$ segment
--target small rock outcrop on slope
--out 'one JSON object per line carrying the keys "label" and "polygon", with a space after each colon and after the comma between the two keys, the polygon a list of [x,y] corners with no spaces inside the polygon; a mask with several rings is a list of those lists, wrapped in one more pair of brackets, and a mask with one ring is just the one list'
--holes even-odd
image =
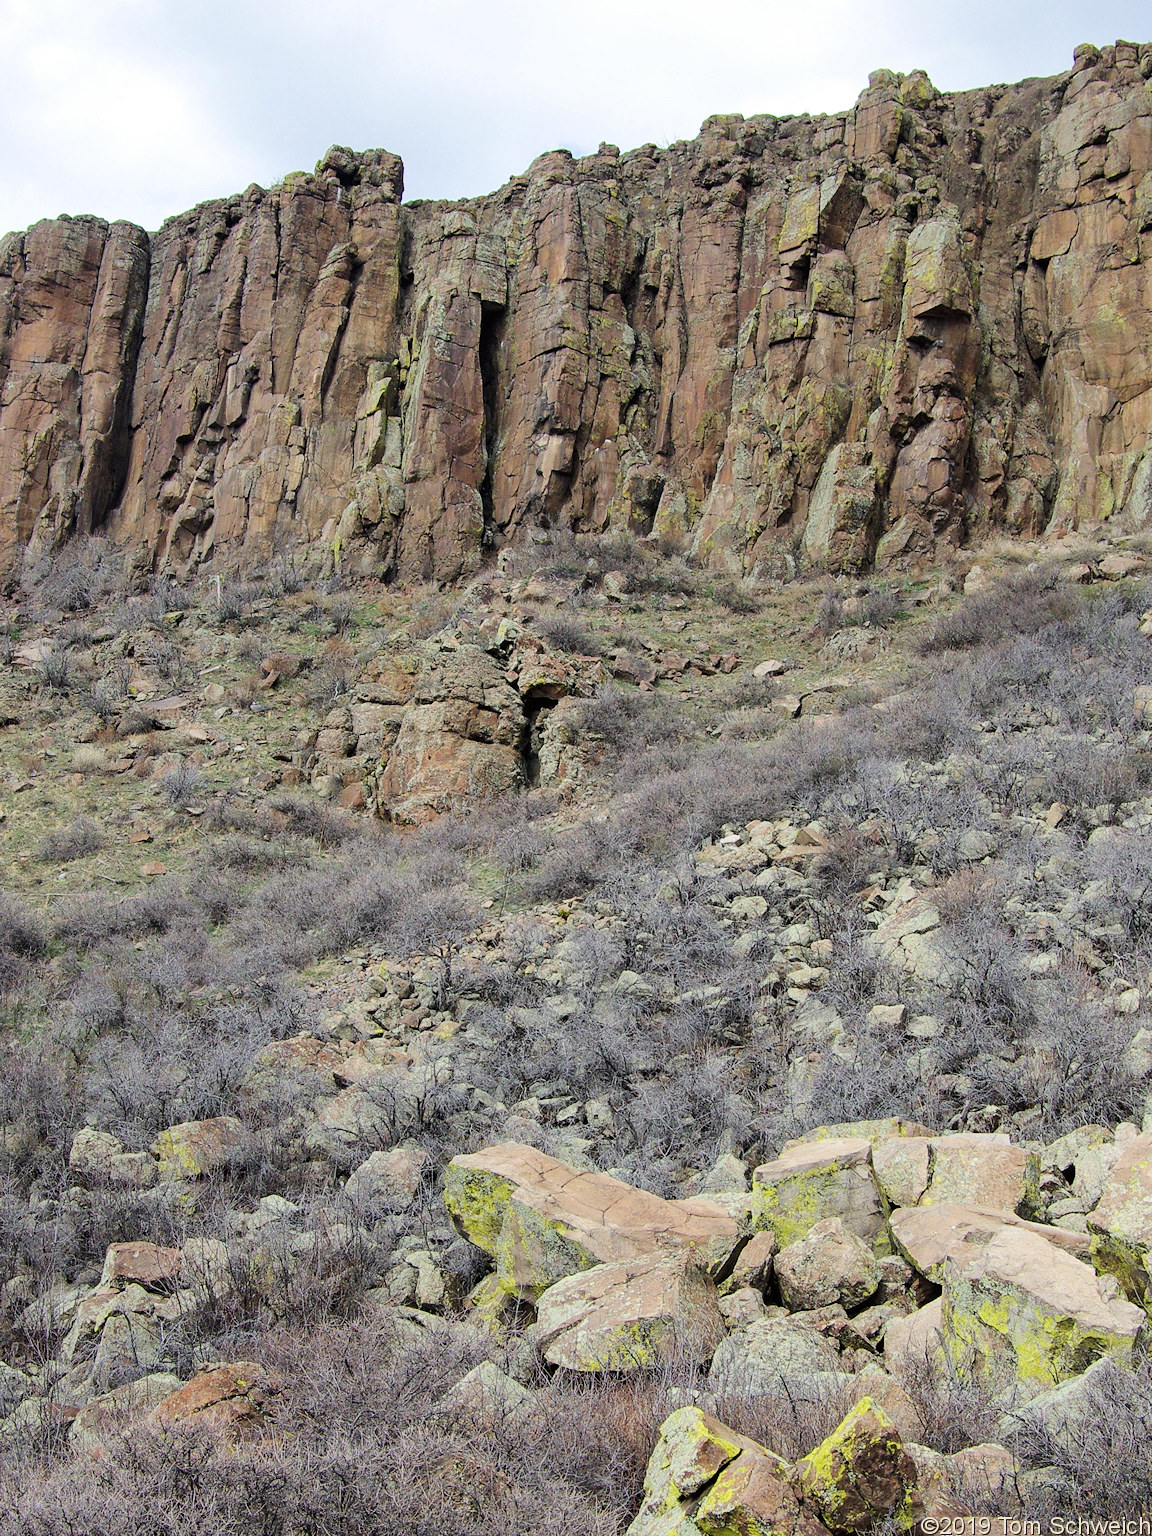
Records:
{"label": "small rock outcrop on slope", "polygon": [[1026,535],[1109,517],[1144,525],[1152,511],[1152,352],[1148,337],[1152,227],[1152,45],[1082,46],[1068,74],[946,96],[921,73],[876,72],[853,110],[823,117],[711,117],[695,141],[575,158],[553,151],[488,198],[403,205],[401,161],[382,151],[331,150],[314,172],[193,209],[153,234],[88,218],[46,221],[0,242],[0,570],[101,525],[178,572],[212,555],[255,566],[289,545],[354,573],[453,581],[526,526],[624,527],[686,538],[711,563],[765,572],[796,558],[849,571],[997,528]]}

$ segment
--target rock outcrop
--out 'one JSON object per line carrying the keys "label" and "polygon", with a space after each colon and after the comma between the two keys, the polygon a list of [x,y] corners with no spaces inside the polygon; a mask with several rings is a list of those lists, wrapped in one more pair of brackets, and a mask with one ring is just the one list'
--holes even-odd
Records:
{"label": "rock outcrop", "polygon": [[688,1250],[705,1266],[723,1263],[737,1242],[739,1227],[722,1209],[703,1199],[667,1200],[602,1173],[577,1170],[531,1147],[508,1142],[482,1152],[454,1157],[445,1172],[445,1198],[450,1216],[463,1234],[495,1260],[499,1285],[508,1294],[532,1301],[557,1281],[598,1264],[615,1264]]}
{"label": "rock outcrop", "polygon": [[89,218],[48,221],[0,243],[0,568],[8,572],[74,534],[103,526],[177,572],[207,558],[259,566],[286,545],[307,549],[315,563],[386,577],[456,579],[525,527],[619,528],[687,538],[701,559],[766,572],[797,557],[846,570],[902,558],[994,528],[1030,534],[1110,517],[1144,525],[1152,512],[1152,362],[1147,323],[1152,225],[1152,45],[1081,47],[1068,74],[944,95],[921,73],[876,72],[853,110],[820,117],[714,116],[694,141],[575,158],[556,150],[487,198],[402,204],[402,164],[387,152],[332,149],[313,172],[192,209],[155,233]]}

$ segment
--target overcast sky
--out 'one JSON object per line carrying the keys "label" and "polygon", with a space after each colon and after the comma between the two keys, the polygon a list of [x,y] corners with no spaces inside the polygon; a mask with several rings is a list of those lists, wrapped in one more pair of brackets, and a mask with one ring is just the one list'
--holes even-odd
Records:
{"label": "overcast sky", "polygon": [[0,0],[0,230],[23,228],[40,217],[91,212],[151,227],[200,201],[311,167],[331,143],[386,147],[404,157],[407,197],[471,195],[493,190],[544,150],[561,146],[583,154],[605,139],[622,147],[692,137],[704,117],[718,112],[820,112],[849,107],[875,67],[925,68],[940,88],[956,89],[1059,72],[1079,41],[1147,40],[1152,28],[1149,3],[1067,0],[588,0],[120,0]]}

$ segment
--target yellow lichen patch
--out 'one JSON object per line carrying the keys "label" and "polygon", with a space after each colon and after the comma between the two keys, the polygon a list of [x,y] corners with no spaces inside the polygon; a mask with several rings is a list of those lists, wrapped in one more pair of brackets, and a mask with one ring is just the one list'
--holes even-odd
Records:
{"label": "yellow lichen patch", "polygon": [[784,1462],[760,1446],[749,1441],[737,1457],[723,1468],[695,1507],[692,1519],[704,1536],[806,1536],[810,1526],[802,1514]]}
{"label": "yellow lichen patch", "polygon": [[645,1503],[671,1505],[681,1498],[692,1496],[714,1478],[721,1468],[740,1453],[742,1442],[730,1430],[697,1407],[687,1406],[676,1410],[664,1421],[645,1475]]}
{"label": "yellow lichen patch", "polygon": [[1143,1244],[1110,1234],[1093,1234],[1091,1249],[1092,1262],[1098,1273],[1115,1277],[1128,1298],[1152,1314],[1152,1271],[1149,1267],[1149,1253]]}
{"label": "yellow lichen patch", "polygon": [[511,1181],[481,1169],[465,1167],[454,1161],[449,1163],[445,1172],[444,1198],[450,1217],[471,1241],[494,1258],[505,1214],[514,1189]]}
{"label": "yellow lichen patch", "polygon": [[531,1300],[558,1280],[591,1267],[597,1261],[584,1247],[570,1239],[559,1222],[550,1220],[523,1202],[511,1199],[506,1207],[493,1253],[500,1282],[508,1293]]}
{"label": "yellow lichen patch", "polygon": [[1079,1374],[1105,1354],[1128,1360],[1144,1319],[1140,1309],[1112,1296],[1091,1269],[1034,1234],[1006,1228],[994,1237],[979,1260],[965,1269],[951,1260],[946,1267],[942,1312],[943,1343],[956,1368],[996,1390],[1050,1387]]}
{"label": "yellow lichen patch", "polygon": [[915,1468],[891,1419],[873,1399],[867,1396],[857,1403],[833,1433],[794,1467],[796,1481],[804,1497],[816,1507],[824,1524],[834,1531],[852,1532],[866,1530],[884,1516],[892,1516],[903,1529],[912,1523],[910,1495],[915,1482]]}

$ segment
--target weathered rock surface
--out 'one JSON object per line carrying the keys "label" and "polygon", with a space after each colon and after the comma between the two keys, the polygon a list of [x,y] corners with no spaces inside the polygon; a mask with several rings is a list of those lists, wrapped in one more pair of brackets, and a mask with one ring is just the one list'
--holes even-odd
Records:
{"label": "weathered rock surface", "polygon": [[1028,1395],[1078,1375],[1104,1354],[1128,1361],[1146,1316],[1140,1308],[1115,1296],[1116,1281],[1101,1278],[1086,1264],[1059,1249],[1034,1232],[1005,1226],[991,1239],[976,1262],[962,1267],[949,1259],[945,1264],[941,1330],[944,1348],[963,1373],[985,1382],[995,1390],[1010,1389]]}
{"label": "weathered rock surface", "polygon": [[921,1530],[925,1518],[945,1519],[968,1516],[972,1510],[987,1507],[999,1499],[1003,1488],[1014,1488],[1016,1468],[1011,1454],[1001,1445],[991,1444],[972,1446],[948,1456],[922,1445],[905,1441],[905,1447],[915,1467],[917,1481],[912,1497],[912,1513]]}
{"label": "weathered rock surface", "polygon": [[131,440],[130,410],[149,275],[149,237],[127,222],[110,225],[97,218],[64,218],[39,223],[26,233],[0,239],[0,570],[11,570],[29,544],[46,548],[74,533],[83,534],[102,524],[121,493]]}
{"label": "weathered rock surface", "polygon": [[1037,1154],[1009,1143],[1006,1136],[963,1133],[929,1140],[930,1162],[929,1183],[921,1198],[923,1204],[958,1203],[1027,1216],[1037,1203],[1040,1168]]}
{"label": "weathered rock surface", "polygon": [[515,788],[522,780],[521,739],[526,725],[520,698],[494,660],[478,647],[463,646],[444,653],[425,669],[417,683],[383,774],[379,790],[380,802],[388,806],[393,820],[410,824],[422,822],[469,795],[493,796]]}
{"label": "weathered rock surface", "polygon": [[818,1511],[825,1525],[833,1531],[865,1531],[889,1514],[895,1516],[897,1523],[906,1523],[910,1494],[916,1481],[915,1467],[893,1422],[873,1400],[865,1396],[826,1440],[797,1464],[794,1475],[797,1486]]}
{"label": "weathered rock surface", "polygon": [[899,1379],[922,1379],[942,1358],[942,1298],[938,1298],[909,1315],[890,1319],[885,1328],[885,1367]]}
{"label": "weathered rock surface", "polygon": [[779,1253],[775,1260],[775,1271],[783,1300],[793,1310],[806,1310],[837,1303],[847,1306],[860,1305],[876,1292],[881,1278],[880,1265],[870,1250],[837,1216],[815,1223],[806,1235]]}
{"label": "weathered rock surface", "polygon": [[822,1525],[802,1508],[789,1481],[787,1465],[763,1447],[732,1430],[696,1407],[684,1407],[672,1413],[663,1425],[646,1470],[643,1504],[627,1536],[725,1536],[729,1532],[770,1532],[785,1536],[818,1536]]}
{"label": "weathered rock surface", "polygon": [[841,1370],[841,1358],[835,1346],[820,1334],[789,1320],[769,1319],[756,1322],[725,1339],[716,1350],[710,1370],[710,1381],[717,1393],[760,1394],[799,1389],[802,1383],[818,1390],[821,1378]]}
{"label": "weathered rock surface", "polygon": [[110,1245],[107,1251],[100,1281],[101,1286],[119,1286],[136,1283],[147,1289],[163,1291],[173,1289],[181,1270],[183,1256],[180,1250],[164,1248],[148,1242],[124,1242]]}
{"label": "weathered rock surface", "polygon": [[1152,1311],[1152,1168],[1152,1134],[1147,1133],[1133,1139],[1121,1153],[1104,1184],[1100,1199],[1088,1223],[1094,1232],[1093,1251],[1097,1265],[1118,1277],[1128,1296]]}
{"label": "weathered rock surface", "polygon": [[649,1369],[663,1360],[679,1357],[708,1362],[726,1331],[711,1278],[683,1252],[666,1257],[599,1265],[554,1283],[537,1300],[537,1320],[527,1332],[550,1364],[582,1372]]}
{"label": "weathered rock surface", "polygon": [[70,1447],[75,1451],[99,1454],[114,1447],[131,1423],[156,1407],[184,1385],[177,1376],[167,1372],[157,1372],[127,1383],[97,1397],[78,1412],[72,1423],[69,1435]]}
{"label": "weathered rock surface", "polygon": [[737,1222],[704,1199],[669,1201],[604,1174],[576,1170],[528,1145],[509,1143],[452,1159],[445,1173],[445,1201],[457,1228],[496,1260],[496,1274],[506,1292],[532,1300],[556,1281],[595,1265],[690,1250],[705,1267],[723,1261],[738,1240]]}
{"label": "weathered rock surface", "polygon": [[428,1155],[418,1147],[399,1147],[386,1151],[375,1151],[352,1172],[345,1185],[345,1194],[358,1206],[374,1214],[408,1209],[415,1201],[428,1174]]}
{"label": "weathered rock surface", "polygon": [[158,1159],[161,1176],[173,1179],[197,1179],[224,1169],[239,1166],[251,1152],[253,1143],[251,1135],[238,1119],[231,1116],[220,1116],[208,1120],[182,1123],[165,1129],[156,1139],[152,1149]]}
{"label": "weathered rock surface", "polygon": [[238,1437],[257,1429],[265,1417],[272,1390],[265,1371],[257,1362],[242,1361],[209,1366],[162,1400],[151,1413],[152,1420],[159,1428],[170,1429],[184,1427],[208,1428],[225,1437]]}
{"label": "weathered rock surface", "polygon": [[753,1174],[753,1225],[771,1231],[782,1249],[806,1235],[816,1223],[836,1216],[859,1237],[869,1242],[884,1224],[879,1194],[871,1168],[871,1143],[863,1137],[831,1137],[793,1145],[772,1162],[758,1167]]}
{"label": "weathered rock surface", "polygon": [[84,1127],[74,1135],[69,1155],[69,1168],[75,1173],[93,1178],[110,1178],[114,1159],[123,1155],[124,1149],[117,1137],[90,1127]]}
{"label": "weathered rock surface", "polygon": [[1091,1243],[1085,1236],[1050,1226],[1026,1222],[1002,1212],[988,1212],[953,1203],[895,1210],[890,1217],[889,1227],[894,1243],[915,1269],[927,1278],[938,1283],[942,1281],[945,1262],[949,1260],[961,1268],[979,1258],[993,1237],[1004,1229],[1029,1230],[1054,1246],[1073,1254],[1086,1257]]}
{"label": "weathered rock surface", "polygon": [[198,207],[154,233],[90,218],[47,221],[0,243],[0,567],[102,525],[178,570],[212,554],[257,563],[288,542],[351,571],[449,579],[476,568],[484,553],[532,524],[687,533],[701,557],[744,569],[772,567],[800,535],[808,558],[848,569],[994,528],[1027,534],[1113,517],[1139,527],[1152,513],[1152,376],[1147,331],[1152,152],[1149,45],[1079,49],[1070,72],[1017,85],[943,95],[920,73],[876,72],[853,110],[820,117],[714,116],[693,142],[584,156],[548,152],[491,197],[402,206],[402,164],[387,152],[331,149],[313,172]]}

